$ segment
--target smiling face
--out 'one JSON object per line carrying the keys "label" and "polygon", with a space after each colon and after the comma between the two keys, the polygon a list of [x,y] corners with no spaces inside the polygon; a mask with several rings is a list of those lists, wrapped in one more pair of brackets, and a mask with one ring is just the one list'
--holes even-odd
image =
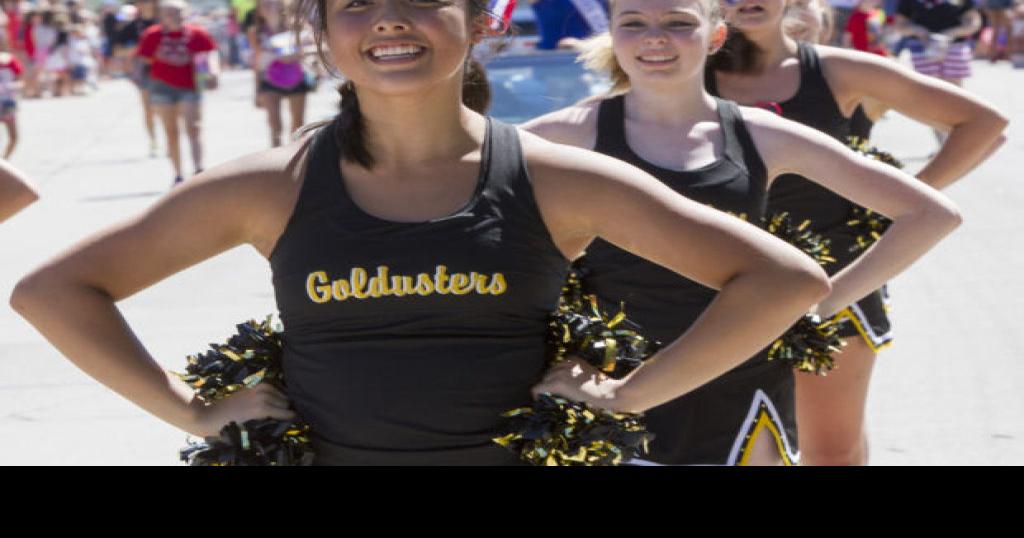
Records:
{"label": "smiling face", "polygon": [[326,42],[333,65],[360,88],[367,88],[385,94],[413,94],[422,92],[425,87],[450,82],[461,86],[461,73],[471,44],[478,39],[473,29],[483,28],[483,20],[470,24],[476,8],[469,5],[472,0],[326,0]]}
{"label": "smiling face", "polygon": [[727,22],[741,31],[756,30],[768,28],[781,28],[781,22],[786,12],[787,0],[722,0],[721,4]]}
{"label": "smiling face", "polygon": [[613,2],[611,31],[615,56],[619,64],[634,85],[642,81],[681,81],[701,76],[707,55],[725,38],[724,25],[712,19],[710,5],[704,0],[617,0]]}

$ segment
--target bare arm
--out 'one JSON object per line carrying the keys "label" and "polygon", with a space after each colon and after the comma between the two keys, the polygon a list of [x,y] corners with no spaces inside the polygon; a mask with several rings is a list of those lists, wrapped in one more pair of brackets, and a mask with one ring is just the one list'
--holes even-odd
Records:
{"label": "bare arm", "polygon": [[960,224],[960,215],[954,204],[937,191],[894,168],[860,156],[828,136],[813,129],[756,109],[744,109],[744,117],[772,178],[788,173],[799,174],[856,203],[876,211],[893,219],[893,225],[869,251],[833,277],[833,292],[818,310],[824,315],[832,315],[865,296],[908,267]]}
{"label": "bare arm", "polygon": [[575,257],[596,235],[697,282],[720,290],[713,302],[685,334],[668,346],[627,379],[609,398],[596,397],[575,390],[570,381],[556,373],[534,390],[538,392],[548,390],[615,409],[641,411],[667,402],[708,382],[748,359],[789,327],[830,289],[823,272],[803,253],[751,225],[683,197],[640,170],[609,157],[564,146],[547,144],[540,158],[531,160],[531,172],[542,214],[557,243],[569,257]]}
{"label": "bare arm", "polygon": [[0,224],[37,200],[39,196],[22,173],[13,167],[4,160],[0,160]]}
{"label": "bare arm", "polygon": [[982,25],[982,19],[979,13],[976,9],[972,9],[964,14],[961,19],[961,25],[942,32],[943,34],[955,39],[955,38],[968,37],[973,35],[981,29]]}
{"label": "bare arm", "polygon": [[211,169],[169,194],[140,216],[118,224],[87,239],[37,269],[17,283],[10,305],[81,370],[152,414],[181,429],[197,435],[212,435],[228,422],[267,416],[291,418],[284,396],[266,387],[235,401],[235,396],[215,406],[217,412],[207,411],[194,399],[190,388],[159,365],[134,334],[115,303],[193,265],[243,243],[266,245],[267,221],[283,221],[279,207],[268,200],[288,198],[288,191],[282,189],[281,171],[274,172],[274,150]]}
{"label": "bare arm", "polygon": [[949,129],[949,137],[939,152],[918,174],[918,178],[933,187],[941,189],[951,185],[974,169],[997,149],[1005,140],[1003,133],[1009,120],[991,105],[961,88],[933,77],[921,75],[895,62],[875,55],[826,47],[819,47],[826,64],[826,71],[830,81],[849,111],[864,98],[870,98],[919,121]]}

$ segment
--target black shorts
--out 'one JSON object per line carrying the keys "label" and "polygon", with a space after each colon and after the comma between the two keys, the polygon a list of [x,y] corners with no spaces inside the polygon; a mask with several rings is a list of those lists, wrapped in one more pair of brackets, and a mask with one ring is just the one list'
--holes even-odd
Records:
{"label": "black shorts", "polygon": [[260,80],[258,92],[263,93],[273,93],[286,96],[302,94],[310,92],[314,89],[308,81],[304,81],[292,88],[285,89],[275,86],[264,80]]}
{"label": "black shorts", "polygon": [[838,334],[843,338],[861,336],[872,350],[876,353],[891,345],[893,341],[892,327],[888,314],[890,307],[889,295],[887,285],[840,312],[839,317],[845,321]]}
{"label": "black shorts", "polygon": [[681,397],[645,413],[645,425],[656,437],[650,444],[650,452],[628,462],[629,465],[745,465],[750,455],[750,449],[761,435],[770,435],[784,465],[796,465],[799,460],[797,441],[795,401],[795,375],[790,365],[783,361],[768,361],[764,352],[728,373]]}

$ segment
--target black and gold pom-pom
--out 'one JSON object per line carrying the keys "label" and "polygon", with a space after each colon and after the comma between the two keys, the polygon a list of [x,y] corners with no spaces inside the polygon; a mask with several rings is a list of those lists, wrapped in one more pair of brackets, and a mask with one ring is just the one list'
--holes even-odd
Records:
{"label": "black and gold pom-pom", "polygon": [[848,247],[851,253],[861,252],[867,249],[880,239],[882,235],[892,225],[892,220],[869,209],[854,204],[846,223],[855,242]]}
{"label": "black and gold pom-pom", "polygon": [[[523,460],[534,465],[617,465],[645,448],[654,435],[647,432],[642,422],[642,414],[616,413],[552,395],[541,395],[531,406],[512,410],[503,414],[508,420],[505,431],[510,432],[493,440],[518,455]],[[611,318],[601,311],[596,296],[583,290],[584,267],[574,266],[566,281],[556,310],[549,321],[547,339],[549,361],[554,364],[575,356],[611,378],[620,379],[631,373],[662,346],[659,342],[644,337],[639,326],[627,319],[623,310]]]}
{"label": "black and gold pom-pom", "polygon": [[203,442],[193,443],[180,451],[180,458],[193,466],[311,466],[315,455],[309,447],[309,426],[270,418],[247,421],[243,426],[232,421],[220,431],[218,437],[206,437]]}
{"label": "black and gold pom-pom", "polygon": [[835,367],[833,354],[841,351],[844,344],[839,335],[839,323],[834,317],[823,321],[820,316],[808,314],[802,318],[782,336],[773,343],[768,352],[768,360],[780,360],[788,362],[798,371],[824,376]]}
{"label": "black and gold pom-pom", "polygon": [[796,247],[812,258],[820,265],[825,265],[836,261],[830,254],[830,240],[814,232],[810,228],[811,220],[805,220],[798,225],[794,224],[793,220],[788,212],[782,212],[762,219],[762,228],[777,237]]}
{"label": "black and gold pom-pom", "polygon": [[[175,373],[178,377],[190,385],[196,392],[197,397],[208,405],[227,397],[245,388],[267,382],[283,388],[284,382],[281,360],[282,354],[281,332],[274,328],[269,315],[262,323],[252,320],[236,326],[237,332],[224,344],[210,344],[211,351],[187,357],[186,373]],[[233,422],[221,429],[218,436],[205,438],[203,442],[193,443],[180,451],[181,459],[194,466],[209,465],[310,465],[313,454],[307,434],[308,425],[273,419],[248,420],[242,426]]]}
{"label": "black and gold pom-pom", "polygon": [[635,456],[641,451],[646,452],[648,444],[655,436],[647,431],[641,421],[641,414],[616,413],[548,394],[541,394],[531,407],[518,408],[503,414],[508,420],[512,432],[493,441],[518,454],[528,463],[545,466],[602,466],[617,465]]}
{"label": "black and gold pom-pom", "polygon": [[855,136],[850,136],[847,140],[848,147],[857,152],[867,157],[900,169],[904,168],[904,163],[891,154],[870,145],[869,141]]}
{"label": "black and gold pom-pom", "polygon": [[662,347],[660,342],[646,338],[638,325],[628,319],[622,308],[615,316],[609,317],[600,310],[596,296],[583,293],[580,273],[575,269],[570,272],[557,308],[548,324],[548,353],[552,363],[560,362],[569,356],[577,356],[611,378],[621,379],[641,365],[643,361],[655,354]]}
{"label": "black and gold pom-pom", "polygon": [[[848,248],[851,253],[861,252],[873,245],[892,224],[891,219],[866,208],[855,205],[846,221],[855,242]],[[867,140],[856,137],[848,137],[848,146],[855,151],[867,157],[899,169],[904,168],[904,164],[891,154],[877,149],[869,144]]]}

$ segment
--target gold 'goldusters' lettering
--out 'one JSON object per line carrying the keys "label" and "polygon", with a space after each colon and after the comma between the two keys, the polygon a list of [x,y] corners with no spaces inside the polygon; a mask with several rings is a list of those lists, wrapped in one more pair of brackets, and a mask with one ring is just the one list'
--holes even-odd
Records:
{"label": "gold 'goldusters' lettering", "polygon": [[306,279],[306,293],[312,302],[322,304],[332,300],[340,302],[351,299],[366,300],[386,297],[429,296],[434,294],[464,296],[474,293],[480,295],[503,295],[509,287],[503,273],[494,273],[489,276],[478,272],[462,273],[449,273],[446,265],[438,265],[433,273],[421,273],[414,275],[391,275],[389,266],[377,266],[374,276],[370,277],[367,269],[360,267],[351,268],[348,278],[330,279],[327,272],[322,270],[311,272]]}

